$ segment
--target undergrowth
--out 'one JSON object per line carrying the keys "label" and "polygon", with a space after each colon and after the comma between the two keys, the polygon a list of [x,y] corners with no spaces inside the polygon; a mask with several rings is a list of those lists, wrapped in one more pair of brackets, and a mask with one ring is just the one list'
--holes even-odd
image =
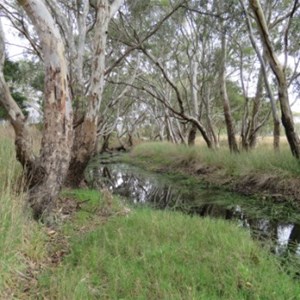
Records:
{"label": "undergrowth", "polygon": [[22,192],[21,167],[16,161],[13,141],[10,135],[7,131],[0,131],[0,202],[0,299],[10,299],[16,297],[26,289],[29,278],[27,273],[28,265],[37,263],[45,253],[44,246],[45,244],[44,233],[40,230],[39,225],[31,220],[28,210],[24,208],[25,196]]}

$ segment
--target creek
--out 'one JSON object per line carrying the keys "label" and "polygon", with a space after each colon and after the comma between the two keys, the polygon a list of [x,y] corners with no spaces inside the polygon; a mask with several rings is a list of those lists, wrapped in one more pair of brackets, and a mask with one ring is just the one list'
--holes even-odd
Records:
{"label": "creek", "polygon": [[270,243],[272,251],[279,255],[284,253],[288,250],[298,256],[300,255],[300,214],[295,212],[288,204],[273,204],[266,200],[242,196],[238,194],[225,191],[219,188],[208,187],[195,178],[182,175],[172,175],[162,174],[146,171],[138,167],[123,163],[118,161],[118,156],[114,157],[107,155],[103,155],[94,160],[87,174],[88,181],[92,187],[97,189],[106,188],[110,190],[113,194],[118,195],[128,204],[140,206],[146,205],[158,209],[164,209],[181,211],[190,215],[196,215],[202,217],[221,218],[227,220],[235,221],[241,227],[243,227],[250,231],[252,237],[266,243]]}

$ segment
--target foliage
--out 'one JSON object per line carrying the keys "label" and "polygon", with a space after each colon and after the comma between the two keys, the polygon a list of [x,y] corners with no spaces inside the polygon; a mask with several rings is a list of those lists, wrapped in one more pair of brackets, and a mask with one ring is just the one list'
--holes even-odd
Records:
{"label": "foliage", "polygon": [[[38,92],[42,92],[44,87],[44,73],[39,63],[35,63],[29,60],[12,61],[6,57],[3,71],[5,79],[8,83],[10,87],[10,91],[12,96],[21,109],[25,116],[29,115],[28,114],[27,107],[34,93]],[[0,118],[7,118],[7,113],[4,108],[0,107]],[[33,89],[30,91],[27,89]]]}
{"label": "foliage", "polygon": [[[21,75],[19,67],[19,64],[8,59],[6,59],[4,65],[4,71],[3,69],[5,80],[8,82],[15,83],[17,82]],[[26,97],[12,87],[11,88],[11,94],[14,99],[22,110],[25,115],[27,115],[25,103],[26,103],[27,99]],[[0,119],[7,118],[7,113],[4,108],[0,106]]]}

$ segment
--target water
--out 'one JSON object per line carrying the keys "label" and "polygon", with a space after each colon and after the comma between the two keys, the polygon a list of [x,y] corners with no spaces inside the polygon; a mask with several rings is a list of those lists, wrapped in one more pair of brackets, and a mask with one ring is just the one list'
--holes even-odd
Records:
{"label": "water", "polygon": [[191,215],[197,215],[203,217],[221,218],[228,220],[235,220],[239,226],[246,228],[250,231],[253,237],[265,243],[272,240],[272,251],[278,254],[283,254],[287,250],[300,256],[300,221],[298,224],[299,215],[295,213],[291,213],[291,209],[288,206],[280,205],[275,206],[267,202],[263,203],[255,199],[241,196],[218,189],[214,189],[206,187],[184,176],[172,178],[165,175],[145,171],[139,168],[117,162],[113,163],[104,157],[92,165],[88,175],[93,188],[108,188],[111,192],[125,198],[126,202],[135,205],[149,205],[156,209],[161,209],[178,210]]}

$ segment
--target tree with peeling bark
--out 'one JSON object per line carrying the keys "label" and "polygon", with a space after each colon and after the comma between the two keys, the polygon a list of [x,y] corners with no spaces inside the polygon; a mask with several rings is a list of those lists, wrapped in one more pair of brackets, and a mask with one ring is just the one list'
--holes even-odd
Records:
{"label": "tree with peeling bark", "polygon": [[[64,1],[60,1],[60,7],[55,1],[47,0],[48,5],[51,7],[52,12],[65,35],[65,43],[70,54],[70,65],[74,59],[73,68],[71,68],[71,77],[73,80],[71,83],[73,94],[77,105],[75,105],[75,122],[74,120],[75,134],[74,143],[72,151],[72,157],[66,181],[66,185],[75,187],[78,186],[84,177],[84,171],[89,161],[94,154],[97,148],[98,138],[98,127],[100,116],[100,110],[103,98],[103,92],[105,85],[104,77],[105,79],[116,65],[117,65],[134,50],[136,49],[150,37],[155,34],[160,27],[161,23],[181,6],[177,5],[170,12],[154,25],[153,29],[144,36],[137,44],[131,45],[121,55],[111,62],[110,66],[106,67],[105,62],[110,58],[106,55],[107,43],[108,27],[114,15],[123,3],[123,0],[116,0],[111,3],[109,0],[85,1],[77,1],[74,3],[75,13],[69,20],[77,19],[75,29],[73,29],[73,23],[68,24],[65,19],[59,8],[64,5]],[[84,59],[83,53],[86,53],[88,59]],[[88,66],[88,70],[84,68],[85,62]],[[113,58],[114,49],[111,49]],[[76,45],[78,43],[78,49],[76,52]],[[87,47],[89,51],[84,51]],[[85,72],[89,76],[84,76]]]}
{"label": "tree with peeling bark", "polygon": [[[107,73],[105,69],[106,49],[108,26],[110,21],[123,3],[123,0],[116,0],[112,1],[104,0],[87,1],[89,0],[75,1],[58,1],[48,0],[44,2],[49,9],[60,31],[65,48],[65,58],[67,61],[69,76],[69,86],[73,100],[74,116],[74,140],[69,169],[65,183],[70,186],[78,186],[83,178],[84,171],[91,157],[94,155],[97,148],[98,136],[98,127],[100,116],[100,109],[103,97],[103,92],[105,84],[104,78]],[[26,23],[23,16],[17,13],[13,16],[8,12],[9,17],[13,23],[30,41],[34,45],[33,49],[39,49],[38,43],[33,43],[38,39],[32,39],[27,26],[22,25]],[[41,58],[44,59],[40,53],[38,53]],[[19,24],[22,24],[21,29]]]}
{"label": "tree with peeling bark", "polygon": [[18,159],[24,167],[26,176],[29,186],[28,197],[35,217],[49,220],[51,213],[53,201],[57,196],[64,182],[68,169],[71,156],[71,149],[73,142],[73,117],[71,101],[71,96],[69,92],[68,70],[65,58],[65,50],[61,35],[51,15],[43,2],[34,0],[20,0],[19,2],[26,12],[31,20],[36,30],[42,45],[42,52],[45,65],[45,85],[44,124],[43,134],[41,148],[39,157],[33,156],[32,146],[25,118],[23,114],[11,96],[3,75],[4,49],[4,36],[2,28],[0,34],[1,55],[0,84],[1,102],[8,112],[12,124],[16,134],[16,150]]}
{"label": "tree with peeling bark", "polygon": [[[122,4],[123,0],[116,0],[111,3],[107,0],[87,1],[78,1],[66,4],[63,0],[57,2],[48,0],[44,3],[38,4],[34,1],[18,1],[26,10],[30,20],[38,34],[38,38],[30,38],[28,28],[21,28],[20,32],[24,33],[29,38],[32,45],[46,65],[44,126],[43,139],[40,158],[36,159],[32,156],[30,141],[26,126],[25,117],[8,95],[5,82],[2,89],[5,96],[4,106],[10,111],[11,120],[15,126],[17,134],[17,150],[18,158],[26,169],[30,183],[30,198],[36,216],[40,217],[44,211],[49,210],[52,202],[64,182],[71,186],[77,186],[82,179],[85,168],[97,149],[99,116],[104,86],[104,76],[126,56],[123,55],[113,63],[113,66],[105,70],[105,58],[108,24],[113,16]],[[70,126],[72,122],[72,108],[70,102],[71,95],[74,100],[73,105],[75,109],[75,123]],[[9,17],[15,20],[15,25],[24,24],[22,15],[21,23],[7,10]],[[126,51],[126,55],[139,46],[137,45]],[[160,25],[148,34],[151,36],[156,32]],[[60,151],[66,153],[64,158],[60,157]],[[44,23],[39,12],[46,16]],[[75,139],[73,144],[73,131],[75,131]],[[74,5],[75,9],[70,9],[70,5]],[[88,74],[86,78],[87,66],[88,64]],[[15,109],[11,114],[11,107]],[[48,10],[52,11],[52,17]],[[63,136],[57,140],[57,136]],[[46,183],[47,187],[42,191]],[[144,36],[143,41],[148,38]],[[38,45],[33,44],[38,41]]]}
{"label": "tree with peeling bark", "polygon": [[[76,116],[77,122],[71,160],[66,180],[66,185],[75,187],[78,186],[84,177],[84,172],[90,159],[94,155],[97,148],[97,135],[99,115],[104,87],[105,63],[107,36],[108,26],[111,19],[123,3],[123,0],[116,0],[111,4],[106,0],[97,0],[92,2],[86,1],[82,1],[80,9],[79,7],[78,27],[82,30],[79,35],[79,44],[80,48],[74,55],[78,57],[80,63],[76,68],[80,68],[79,77],[75,82],[75,84],[79,83],[79,88],[76,96],[79,100],[79,107],[84,106],[84,109],[78,109]],[[84,94],[83,58],[86,36],[89,29],[92,33],[91,48],[91,55],[90,76],[89,76],[87,93]],[[90,29],[87,28],[87,18],[90,6],[93,8],[95,17]],[[66,29],[65,32],[70,32],[72,27],[64,22],[63,17],[59,14],[57,18]],[[56,5],[53,1],[48,1],[57,15],[58,13],[55,9]],[[74,35],[70,34],[71,38],[75,43],[75,39]],[[73,45],[68,49],[72,50]]]}

